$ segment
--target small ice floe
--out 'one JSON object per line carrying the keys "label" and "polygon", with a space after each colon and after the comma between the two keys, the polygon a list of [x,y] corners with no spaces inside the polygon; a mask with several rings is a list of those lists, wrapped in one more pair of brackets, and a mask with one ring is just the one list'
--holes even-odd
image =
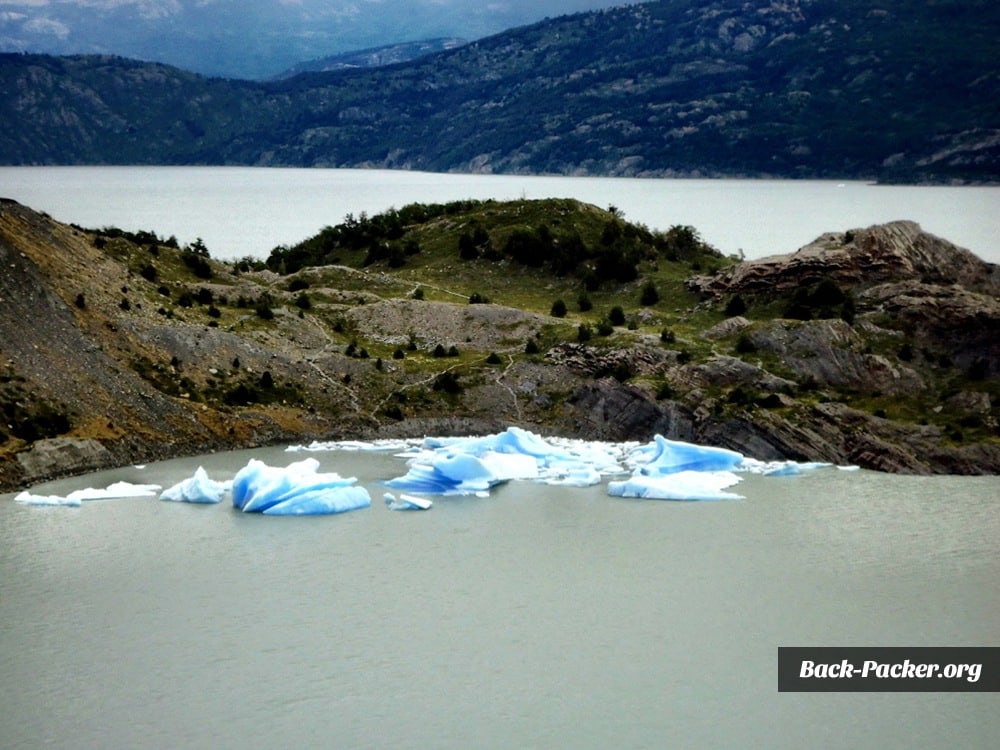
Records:
{"label": "small ice floe", "polygon": [[678,472],[653,476],[637,474],[626,480],[608,482],[608,494],[615,497],[697,501],[724,500],[742,499],[741,495],[725,492],[724,489],[740,482],[740,477],[728,471],[711,471],[683,470]]}
{"label": "small ice floe", "polygon": [[46,506],[81,507],[82,501],[79,497],[75,497],[50,495],[39,495],[33,494],[28,491],[23,491],[14,497],[14,501],[25,505]]}
{"label": "small ice floe", "polygon": [[391,493],[385,493],[383,497],[386,505],[391,510],[398,511],[429,510],[433,504],[431,500],[413,495],[405,494],[400,494],[398,499]]}
{"label": "small ice floe", "polygon": [[194,475],[176,484],[164,491],[160,496],[160,500],[201,504],[212,504],[220,502],[224,494],[230,487],[232,481],[220,482],[211,480],[203,467],[199,466]]}
{"label": "small ice floe", "polygon": [[134,484],[127,482],[116,482],[102,489],[96,488],[86,488],[74,491],[65,496],[49,495],[37,495],[25,490],[13,498],[17,502],[28,505],[78,507],[84,502],[113,499],[120,499],[136,497],[153,497],[161,489],[161,485],[149,484]]}

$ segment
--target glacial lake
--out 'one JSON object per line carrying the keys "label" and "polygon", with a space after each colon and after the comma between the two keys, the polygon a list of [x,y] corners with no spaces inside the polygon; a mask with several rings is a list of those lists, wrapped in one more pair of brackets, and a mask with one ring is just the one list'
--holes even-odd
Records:
{"label": "glacial lake", "polygon": [[498,199],[573,197],[602,207],[617,206],[627,219],[661,231],[678,224],[695,226],[704,239],[728,255],[742,252],[749,258],[792,252],[827,231],[841,231],[901,219],[915,220],[926,230],[971,250],[989,262],[1000,263],[1000,187],[876,186],[861,182],[762,180],[691,180],[442,174],[403,171],[226,167],[0,167],[0,197],[11,198],[62,221],[92,228],[116,226],[129,230],[147,230],[188,243],[201,236],[214,258],[229,259],[246,256],[266,257],[275,246],[298,242],[351,215],[372,214],[414,202],[445,202],[469,198]]}
{"label": "glacial lake", "polygon": [[[85,502],[81,508],[26,507],[0,495],[0,748],[67,748],[633,748],[993,748],[1000,731],[996,693],[778,693],[778,646],[982,646],[1000,643],[1000,499],[996,477],[912,477],[822,469],[792,477],[746,476],[736,488],[744,500],[699,503],[611,498],[603,485],[580,489],[515,482],[495,488],[488,498],[438,498],[428,512],[391,512],[383,505],[380,481],[405,473],[404,462],[390,453],[316,452],[322,470],[357,477],[373,498],[372,507],[337,516],[291,518],[241,514],[229,505],[194,506],[143,498]],[[303,457],[277,447],[174,460],[54,482],[34,489],[52,495],[123,481],[171,486],[203,465],[214,479],[231,478],[252,456],[282,467]]]}

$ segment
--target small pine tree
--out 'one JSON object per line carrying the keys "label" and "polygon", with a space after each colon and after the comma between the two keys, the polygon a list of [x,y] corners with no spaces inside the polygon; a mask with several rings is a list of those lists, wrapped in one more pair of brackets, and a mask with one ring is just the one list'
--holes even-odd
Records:
{"label": "small pine tree", "polygon": [[553,317],[562,318],[566,316],[567,312],[567,307],[564,301],[561,298],[554,301],[552,305],[550,313]]}
{"label": "small pine tree", "polygon": [[659,301],[659,294],[657,288],[651,279],[644,286],[641,293],[640,302],[642,306],[651,306],[657,304]]}

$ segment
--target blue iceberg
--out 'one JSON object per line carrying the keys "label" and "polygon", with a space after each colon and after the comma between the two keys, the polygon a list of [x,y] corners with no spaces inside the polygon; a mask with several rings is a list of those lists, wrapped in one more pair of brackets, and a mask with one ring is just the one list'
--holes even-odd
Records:
{"label": "blue iceberg", "polygon": [[645,463],[638,469],[642,474],[652,476],[675,473],[682,471],[731,471],[744,462],[744,456],[737,452],[719,447],[701,446],[684,442],[666,439],[660,435],[656,435],[652,444],[640,450],[638,458]]}
{"label": "blue iceberg", "polygon": [[199,466],[194,475],[167,489],[160,495],[160,499],[166,501],[184,502],[199,504],[210,504],[219,503],[230,485],[230,482],[218,482],[211,480],[203,467]]}
{"label": "blue iceberg", "polygon": [[257,512],[269,515],[313,515],[341,513],[371,506],[371,499],[366,489],[354,486],[356,478],[344,478],[335,473],[318,473],[319,462],[312,457],[283,468],[269,466],[256,459],[252,459],[234,477],[231,488],[233,506],[244,512]]}
{"label": "blue iceberg", "polygon": [[589,486],[599,483],[603,475],[623,471],[614,446],[603,444],[549,440],[517,427],[511,427],[502,433],[480,437],[456,438],[427,438],[419,451],[411,455],[407,475],[387,481],[386,486],[405,492],[446,495],[486,495],[493,486],[513,480],[533,480],[575,486]]}
{"label": "blue iceberg", "polygon": [[609,482],[608,495],[622,497],[673,500],[720,500],[741,499],[740,495],[723,491],[742,480],[733,472],[743,467],[744,456],[737,452],[722,448],[698,445],[668,439],[656,434],[652,443],[641,447],[632,454],[631,462],[635,467],[631,479]]}

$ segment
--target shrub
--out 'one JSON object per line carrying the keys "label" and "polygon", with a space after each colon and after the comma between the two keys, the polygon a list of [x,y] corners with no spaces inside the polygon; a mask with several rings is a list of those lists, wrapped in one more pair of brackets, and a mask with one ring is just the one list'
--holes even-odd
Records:
{"label": "shrub", "polygon": [[462,387],[458,380],[458,376],[452,372],[448,371],[440,374],[436,377],[432,387],[436,391],[443,391],[449,394],[457,394],[462,391]]}
{"label": "shrub", "polygon": [[539,349],[538,345],[534,339],[529,339],[525,347],[525,354],[530,355],[539,354]]}
{"label": "shrub", "polygon": [[625,324],[626,320],[625,314],[621,306],[613,306],[609,312],[608,317],[608,322],[615,326],[621,326]]}
{"label": "shrub", "polygon": [[577,338],[578,342],[584,342],[588,341],[592,338],[593,332],[590,326],[586,324],[579,324],[577,331]]}
{"label": "shrub", "polygon": [[494,352],[491,352],[489,356],[487,357],[486,361],[488,364],[495,365],[503,363],[500,356]]}
{"label": "shrub", "polygon": [[424,291],[422,287],[417,287],[412,294],[412,298],[415,300],[423,300],[425,296]]}
{"label": "shrub", "polygon": [[551,308],[550,314],[555,317],[562,318],[566,316],[567,312],[567,307],[564,301],[561,298],[554,301]]}
{"label": "shrub", "polygon": [[393,358],[398,360],[405,359],[405,353],[402,348],[397,347],[393,353]]}
{"label": "shrub", "polygon": [[157,269],[151,264],[145,264],[140,271],[141,276],[148,281],[152,282],[156,281],[157,277]]}
{"label": "shrub", "polygon": [[659,293],[654,283],[650,279],[643,287],[640,298],[640,304],[644,306],[651,306],[657,304],[659,301]]}
{"label": "shrub", "polygon": [[432,353],[433,357],[438,358],[444,358],[447,353],[443,345],[439,343],[434,349]]}
{"label": "shrub", "polygon": [[311,300],[305,292],[301,292],[296,298],[295,301],[295,305],[302,310],[308,310],[312,308]]}
{"label": "shrub", "polygon": [[725,308],[725,313],[727,317],[732,317],[740,315],[746,312],[747,306],[740,294],[735,294],[728,302]]}
{"label": "shrub", "polygon": [[662,343],[669,344],[676,342],[676,337],[675,333],[671,330],[666,328],[661,330],[660,336],[660,340]]}
{"label": "shrub", "polygon": [[610,336],[614,331],[614,327],[611,322],[605,319],[603,319],[597,323],[597,334],[603,337]]}
{"label": "shrub", "polygon": [[749,354],[757,351],[757,347],[748,335],[744,333],[739,336],[735,345],[735,351],[740,354]]}
{"label": "shrub", "polygon": [[263,320],[272,320],[274,317],[274,313],[267,303],[261,302],[255,308],[256,315]]}
{"label": "shrub", "polygon": [[586,312],[592,309],[593,305],[588,295],[584,292],[579,295],[577,301],[578,309],[582,312]]}

